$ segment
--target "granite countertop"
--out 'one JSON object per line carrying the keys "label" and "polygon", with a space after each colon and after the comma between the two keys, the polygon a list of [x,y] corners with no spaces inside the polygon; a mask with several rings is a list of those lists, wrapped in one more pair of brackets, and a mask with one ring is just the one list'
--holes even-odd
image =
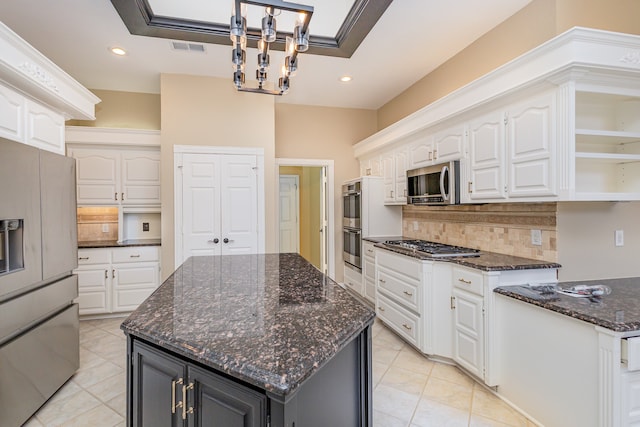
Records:
{"label": "granite countertop", "polygon": [[297,254],[257,254],[251,255],[207,256],[189,258],[144,302],[120,326],[125,332],[223,372],[280,396],[288,396],[306,379],[310,377],[374,320],[375,313]]}
{"label": "granite countertop", "polygon": [[78,241],[78,249],[89,248],[103,248],[118,247],[141,246],[161,246],[161,239],[129,239],[121,242],[113,241]]}
{"label": "granite countertop", "polygon": [[543,299],[532,297],[531,293],[519,286],[507,286],[495,288],[494,292],[532,304],[593,324],[618,332],[640,331],[640,277],[611,279],[557,283],[559,288],[567,288],[578,285],[592,286],[597,285],[605,285],[611,288],[611,294],[598,297],[579,298],[557,293],[548,295]]}
{"label": "granite countertop", "polygon": [[381,243],[377,243],[375,247],[387,250],[404,255],[423,260],[449,262],[484,271],[500,271],[515,270],[560,268],[561,264],[520,257],[484,251],[479,252],[477,256],[463,257],[434,257],[424,253],[415,252],[410,249],[406,249],[387,246]]}

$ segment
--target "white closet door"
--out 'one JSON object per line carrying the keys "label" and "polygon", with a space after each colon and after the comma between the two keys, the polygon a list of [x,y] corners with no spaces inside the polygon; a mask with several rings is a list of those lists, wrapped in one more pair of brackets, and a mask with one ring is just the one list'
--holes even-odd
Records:
{"label": "white closet door", "polygon": [[280,207],[279,211],[280,219],[280,230],[279,249],[281,253],[299,253],[299,227],[298,218],[299,206],[298,185],[299,177],[296,175],[280,175],[279,179],[280,193]]}
{"label": "white closet door", "polygon": [[257,160],[255,155],[221,155],[221,201],[220,205],[222,225],[221,231],[222,254],[249,254],[258,252],[258,227],[257,184]]}
{"label": "white closet door", "polygon": [[218,155],[196,154],[185,154],[183,166],[183,261],[191,256],[204,255],[221,255],[222,239],[220,232],[221,219],[220,190],[220,161]]}

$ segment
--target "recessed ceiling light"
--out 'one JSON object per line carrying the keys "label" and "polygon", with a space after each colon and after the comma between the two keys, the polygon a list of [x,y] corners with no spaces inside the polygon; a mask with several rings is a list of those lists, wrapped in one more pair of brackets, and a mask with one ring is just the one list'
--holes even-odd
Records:
{"label": "recessed ceiling light", "polygon": [[352,77],[347,75],[343,76],[340,79],[341,82],[350,82],[352,79]]}
{"label": "recessed ceiling light", "polygon": [[110,47],[109,50],[114,54],[119,56],[123,56],[127,54],[126,50],[123,48],[119,47],[115,46],[117,47]]}

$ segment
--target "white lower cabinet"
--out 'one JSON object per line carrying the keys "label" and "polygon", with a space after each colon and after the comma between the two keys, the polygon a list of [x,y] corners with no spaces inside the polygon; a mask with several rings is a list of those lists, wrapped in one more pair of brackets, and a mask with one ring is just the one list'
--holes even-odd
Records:
{"label": "white lower cabinet", "polygon": [[622,425],[629,426],[636,426],[640,425],[640,371],[633,372],[627,372],[622,375]]}
{"label": "white lower cabinet", "polygon": [[346,287],[350,289],[356,293],[362,296],[364,290],[362,274],[361,272],[354,268],[349,266],[345,263],[344,266],[344,283]]}
{"label": "white lower cabinet", "polygon": [[154,291],[159,284],[160,273],[159,248],[154,246],[132,246],[134,247],[78,249],[78,267],[74,272],[78,277],[79,295],[77,299],[80,315],[99,314],[105,314],[132,311]]}
{"label": "white lower cabinet", "polygon": [[483,296],[474,294],[455,287],[452,291],[454,318],[453,342],[454,346],[453,359],[467,370],[473,374],[480,378],[484,378],[484,303]]}
{"label": "white lower cabinet", "polygon": [[376,293],[375,264],[375,247],[373,242],[363,240],[362,244],[363,246],[363,271],[362,271],[364,287],[364,297],[375,305]]}

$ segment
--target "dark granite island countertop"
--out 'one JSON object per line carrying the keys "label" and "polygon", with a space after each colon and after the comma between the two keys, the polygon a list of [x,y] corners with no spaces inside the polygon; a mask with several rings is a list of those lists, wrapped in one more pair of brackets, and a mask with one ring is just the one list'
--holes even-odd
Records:
{"label": "dark granite island countertop", "polygon": [[139,339],[262,390],[284,402],[301,389],[308,380],[365,331],[369,334],[375,313],[297,254],[261,254],[201,257],[190,257],[144,302],[120,326],[130,336]]}
{"label": "dark granite island countertop", "polygon": [[609,279],[587,281],[565,282],[557,283],[559,288],[568,288],[578,285],[594,286],[605,285],[611,289],[611,294],[599,297],[574,297],[557,293],[548,294],[540,296],[531,293],[526,287],[518,286],[508,286],[495,288],[494,292],[532,304],[617,332],[625,332],[640,331],[640,276],[631,278]]}

